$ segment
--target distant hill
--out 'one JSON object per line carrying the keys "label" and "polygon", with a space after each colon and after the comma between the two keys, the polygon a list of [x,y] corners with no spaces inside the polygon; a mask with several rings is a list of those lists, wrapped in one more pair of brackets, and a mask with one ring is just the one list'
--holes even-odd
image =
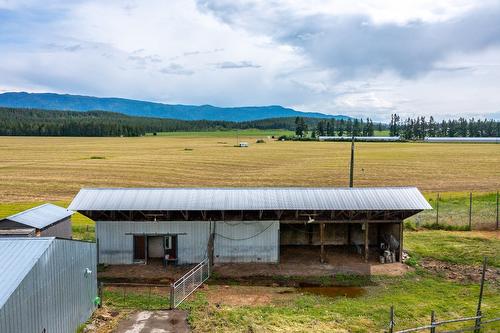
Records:
{"label": "distant hill", "polygon": [[92,111],[96,110],[116,112],[131,116],[162,118],[185,120],[217,120],[238,122],[272,118],[295,117],[349,119],[347,116],[333,115],[311,112],[302,112],[280,106],[232,107],[217,107],[209,105],[196,106],[192,105],[174,105],[118,98],[102,98],[87,96],[47,93],[6,92],[0,95],[0,106],[6,107],[74,111]]}

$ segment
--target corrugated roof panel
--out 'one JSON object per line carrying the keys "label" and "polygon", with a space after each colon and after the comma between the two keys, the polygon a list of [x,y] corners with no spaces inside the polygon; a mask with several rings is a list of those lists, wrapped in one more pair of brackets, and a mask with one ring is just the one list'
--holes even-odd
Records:
{"label": "corrugated roof panel", "polygon": [[76,211],[91,210],[95,211],[118,210],[271,210],[417,210],[432,209],[429,204],[417,188],[413,187],[381,187],[377,188],[90,188],[80,190],[68,208]]}
{"label": "corrugated roof panel", "polygon": [[23,224],[38,229],[42,229],[56,222],[71,216],[74,212],[58,206],[48,203],[24,211],[10,216],[5,218],[5,220],[8,220]]}
{"label": "corrugated roof panel", "polygon": [[55,238],[15,238],[0,238],[0,308],[3,306],[10,296],[42,255],[51,244]]}

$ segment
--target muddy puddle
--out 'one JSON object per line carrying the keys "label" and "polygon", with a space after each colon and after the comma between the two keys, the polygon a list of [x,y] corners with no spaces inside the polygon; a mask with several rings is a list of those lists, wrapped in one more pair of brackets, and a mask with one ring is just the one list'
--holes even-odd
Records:
{"label": "muddy puddle", "polygon": [[335,287],[323,287],[307,286],[309,287],[304,287],[296,288],[297,292],[312,294],[330,297],[341,297],[354,298],[362,296],[366,293],[366,289],[359,287],[341,287],[343,286]]}

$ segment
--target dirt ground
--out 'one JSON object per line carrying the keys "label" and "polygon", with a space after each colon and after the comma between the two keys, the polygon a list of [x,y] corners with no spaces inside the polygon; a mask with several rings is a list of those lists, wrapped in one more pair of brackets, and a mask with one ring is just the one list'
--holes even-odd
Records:
{"label": "dirt ground", "polygon": [[[481,282],[482,267],[476,266],[453,264],[429,258],[425,258],[418,263],[425,269],[435,274],[446,277],[447,279],[460,281],[463,282]],[[492,267],[486,269],[485,280],[487,281],[500,284],[500,269]]]}
{"label": "dirt ground", "polygon": [[224,305],[231,306],[257,306],[273,304],[277,305],[294,301],[297,296],[306,293],[334,297],[357,297],[365,294],[367,288],[359,287],[306,287],[302,288],[254,286],[229,285],[205,285],[200,290],[205,292],[208,303],[217,307]]}
{"label": "dirt ground", "polygon": [[109,265],[104,267],[103,270],[98,273],[98,277],[100,281],[139,283],[146,283],[169,284],[179,278],[193,267],[192,265],[174,266],[167,266],[166,268],[160,264],[136,264],[134,265]]}
{"label": "dirt ground", "polygon": [[112,333],[119,322],[125,318],[131,311],[122,309],[118,310],[108,308],[105,304],[103,307],[97,309],[93,314],[83,331],[85,333]]}
{"label": "dirt ground", "polygon": [[[326,248],[326,262],[322,264],[319,260],[319,250],[315,247],[282,248],[280,255],[280,263],[276,264],[256,263],[221,263],[213,265],[216,276],[224,279],[229,278],[287,276],[331,276],[337,274],[377,275],[400,276],[413,269],[402,263],[381,264],[375,259],[378,253],[371,253],[369,262],[365,263],[361,255],[331,248]],[[179,266],[170,266],[166,268],[161,265],[139,265],[114,265],[106,266],[98,275],[101,281],[169,284],[179,278],[192,267],[191,265]]]}
{"label": "dirt ground", "polygon": [[406,265],[399,263],[381,264],[374,258],[377,258],[377,253],[371,252],[369,263],[365,263],[361,255],[340,250],[330,247],[326,249],[326,260],[324,264],[320,263],[319,249],[316,247],[286,247],[281,249],[280,258],[280,263],[276,264],[247,263],[241,264],[215,264],[214,269],[220,277],[270,276],[320,276],[338,274],[378,275],[399,276],[404,274],[411,269]]}

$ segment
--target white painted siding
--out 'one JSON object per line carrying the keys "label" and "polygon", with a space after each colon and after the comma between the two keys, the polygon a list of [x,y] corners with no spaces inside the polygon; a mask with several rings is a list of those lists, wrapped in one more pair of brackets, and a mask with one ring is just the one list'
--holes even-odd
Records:
{"label": "white painted siding", "polygon": [[183,234],[178,236],[178,264],[199,263],[205,258],[209,236],[209,222],[202,221],[143,222],[135,221],[96,221],[96,236],[98,240],[99,256],[99,263],[112,264],[133,264],[133,234],[149,233],[150,234]]}
{"label": "white painted siding", "polygon": [[[99,263],[112,264],[133,264],[133,234],[179,234],[177,253],[179,264],[198,263],[204,259],[207,254],[207,248],[210,230],[210,223],[206,221],[179,221],[151,222],[129,221],[96,221],[96,235],[98,240],[99,256]],[[252,222],[248,221],[226,222],[220,221],[215,223],[214,256],[214,262],[278,262],[279,252],[279,221],[258,221]]]}
{"label": "white painted siding", "polygon": [[278,262],[279,258],[279,221],[245,221],[229,222],[220,221],[216,223],[216,234],[214,242],[214,262]]}

